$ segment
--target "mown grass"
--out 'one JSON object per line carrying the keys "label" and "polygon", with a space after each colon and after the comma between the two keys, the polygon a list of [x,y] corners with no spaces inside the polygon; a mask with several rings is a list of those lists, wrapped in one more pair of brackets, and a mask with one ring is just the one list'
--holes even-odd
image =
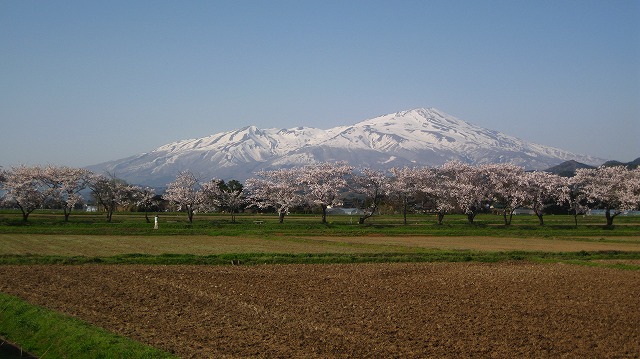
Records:
{"label": "mown grass", "polygon": [[37,306],[32,305],[16,297],[0,293],[0,336],[12,342],[19,343],[22,349],[38,357],[47,358],[136,358],[144,359],[169,358],[178,358],[170,354],[122,336],[117,335],[74,318]]}
{"label": "mown grass", "polygon": [[447,215],[443,225],[438,225],[433,215],[410,215],[405,226],[400,215],[373,216],[363,225],[357,224],[357,217],[341,216],[329,216],[328,223],[322,224],[318,215],[297,215],[287,216],[284,223],[278,223],[276,215],[256,215],[248,214],[238,215],[235,223],[231,222],[229,216],[224,214],[202,214],[196,216],[193,223],[189,223],[183,213],[169,213],[160,215],[160,230],[152,231],[153,224],[145,221],[143,213],[121,213],[114,215],[112,223],[107,223],[102,215],[81,213],[71,215],[69,222],[64,222],[59,214],[36,213],[31,215],[28,222],[23,222],[18,212],[0,212],[0,232],[5,233],[112,235],[200,235],[223,236],[270,235],[285,236],[289,235],[348,236],[378,235],[393,236],[406,235],[542,237],[577,236],[594,236],[598,235],[617,236],[636,235],[640,234],[640,217],[617,217],[613,227],[607,227],[603,217],[597,216],[581,217],[576,227],[572,216],[566,215],[546,216],[545,225],[539,226],[536,216],[518,215],[510,226],[504,226],[501,216],[489,214],[479,214],[473,224],[468,224],[465,215]]}

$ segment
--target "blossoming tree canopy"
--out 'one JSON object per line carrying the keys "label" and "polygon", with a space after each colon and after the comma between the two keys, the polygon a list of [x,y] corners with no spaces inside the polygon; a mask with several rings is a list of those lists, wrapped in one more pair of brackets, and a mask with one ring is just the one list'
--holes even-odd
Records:
{"label": "blossoming tree canopy", "polygon": [[627,210],[631,210],[637,208],[640,202],[639,197],[638,190],[640,178],[638,169],[630,170],[623,166],[607,167],[594,168],[596,169],[580,169],[576,170],[576,174],[570,181],[578,187],[578,196],[594,207],[604,209],[608,227],[612,226],[614,218]]}

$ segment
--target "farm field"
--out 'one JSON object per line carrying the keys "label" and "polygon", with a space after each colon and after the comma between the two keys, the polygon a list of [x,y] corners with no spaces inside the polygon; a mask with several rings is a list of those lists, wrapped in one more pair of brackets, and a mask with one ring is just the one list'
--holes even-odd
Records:
{"label": "farm field", "polygon": [[618,357],[636,357],[640,350],[640,300],[636,289],[640,286],[640,272],[562,264],[535,264],[524,262],[496,263],[405,263],[318,265],[196,266],[96,265],[64,266],[4,266],[0,272],[0,291],[22,297],[32,303],[48,307],[185,358],[258,357]]}
{"label": "farm field", "polygon": [[640,350],[640,296],[640,218],[622,218],[614,228],[603,228],[600,218],[583,218],[576,228],[571,216],[554,216],[541,228],[532,217],[520,217],[514,226],[501,226],[498,216],[483,216],[472,226],[465,224],[462,216],[450,216],[449,224],[439,226],[424,222],[424,216],[413,217],[405,227],[398,216],[380,217],[365,227],[336,216],[333,223],[321,225],[311,216],[292,216],[282,225],[269,216],[239,216],[239,223],[229,223],[224,216],[204,216],[190,225],[179,214],[163,216],[160,230],[154,231],[139,215],[119,214],[113,223],[106,223],[101,217],[81,215],[64,224],[56,215],[34,215],[27,225],[16,220],[13,214],[0,213],[0,292],[9,294],[181,357],[465,357],[636,357]]}

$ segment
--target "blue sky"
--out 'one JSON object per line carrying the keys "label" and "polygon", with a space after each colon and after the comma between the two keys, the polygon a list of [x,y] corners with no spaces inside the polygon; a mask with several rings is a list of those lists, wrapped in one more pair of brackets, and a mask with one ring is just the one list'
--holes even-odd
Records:
{"label": "blue sky", "polygon": [[0,13],[0,165],[35,164],[85,166],[149,151],[166,143],[253,125],[263,128],[308,126],[325,128],[356,123],[367,118],[418,107],[434,107],[466,121],[533,142],[600,157],[628,161],[640,157],[640,0],[574,1],[396,1],[275,1],[35,1],[1,0]]}

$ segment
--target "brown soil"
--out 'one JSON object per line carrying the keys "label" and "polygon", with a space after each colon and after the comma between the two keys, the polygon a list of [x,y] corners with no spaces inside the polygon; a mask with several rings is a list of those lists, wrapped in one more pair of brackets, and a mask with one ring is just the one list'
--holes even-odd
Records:
{"label": "brown soil", "polygon": [[403,264],[218,266],[140,266],[136,265],[30,266],[0,266],[0,290],[75,316],[116,332],[185,357],[380,357],[638,357],[640,352],[640,272],[559,264],[532,264],[519,262],[494,264],[465,263]]}

